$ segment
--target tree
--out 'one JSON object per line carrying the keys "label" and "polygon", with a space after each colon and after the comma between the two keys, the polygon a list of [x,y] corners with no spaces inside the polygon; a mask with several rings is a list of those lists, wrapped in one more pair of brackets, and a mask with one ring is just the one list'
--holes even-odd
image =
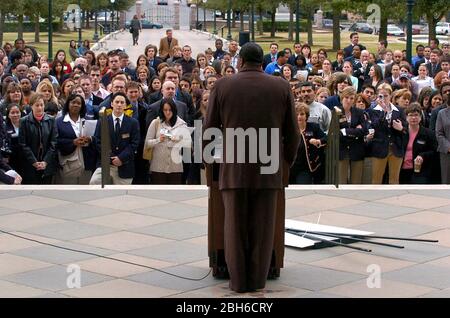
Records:
{"label": "tree", "polygon": [[359,3],[349,0],[328,0],[323,4],[327,6],[325,7],[331,8],[333,15],[333,50],[338,51],[341,47],[340,41],[341,43],[340,32],[341,34],[340,23],[341,15],[343,10],[351,11],[355,11]]}
{"label": "tree", "polygon": [[416,0],[416,4],[415,9],[416,13],[423,14],[426,18],[428,25],[429,32],[428,37],[429,41],[432,39],[436,38],[436,25],[450,10],[450,4],[448,0],[436,0],[432,1],[422,0]]}
{"label": "tree", "polygon": [[314,18],[315,9],[319,7],[324,1],[322,0],[305,0],[301,1],[301,10],[306,13],[307,19],[307,29],[308,39],[307,41],[310,46],[314,45],[313,42],[313,33],[312,22]]}

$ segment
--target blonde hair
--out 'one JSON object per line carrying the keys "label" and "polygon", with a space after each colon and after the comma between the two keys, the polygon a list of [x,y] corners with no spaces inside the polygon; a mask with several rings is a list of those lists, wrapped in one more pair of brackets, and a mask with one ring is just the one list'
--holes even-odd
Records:
{"label": "blonde hair", "polygon": [[295,105],[295,111],[297,116],[301,113],[305,113],[308,120],[310,112],[309,108],[307,104],[302,102],[296,102]]}
{"label": "blonde hair", "polygon": [[316,93],[316,97],[317,96],[324,92],[328,94],[328,96],[330,96],[330,92],[328,88],[326,87],[322,87],[318,89]]}
{"label": "blonde hair", "polygon": [[395,106],[397,102],[397,100],[401,97],[403,97],[411,101],[412,95],[412,94],[409,90],[405,88],[406,89],[400,89],[396,91],[392,94],[392,101]]}
{"label": "blonde hair", "polygon": [[347,86],[340,94],[340,98],[342,99],[346,97],[352,96],[356,96],[356,92],[357,93],[353,86]]}
{"label": "blonde hair", "polygon": [[41,82],[40,82],[37,87],[36,89],[36,93],[41,94],[44,89],[49,89],[51,92],[51,96],[50,101],[56,103],[54,104],[59,105],[53,86],[50,82],[50,81],[45,80]]}
{"label": "blonde hair", "polygon": [[379,85],[377,89],[377,93],[381,91],[381,90],[385,90],[388,91],[391,96],[393,90],[391,86],[392,85],[390,85],[386,83],[382,83],[384,84]]}

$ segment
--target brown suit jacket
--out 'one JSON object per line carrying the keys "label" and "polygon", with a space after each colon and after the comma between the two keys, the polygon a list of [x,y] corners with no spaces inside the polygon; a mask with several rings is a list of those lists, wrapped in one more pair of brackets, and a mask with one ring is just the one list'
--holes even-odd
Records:
{"label": "brown suit jacket", "polygon": [[172,37],[172,42],[171,40],[170,46],[167,37],[163,37],[165,38],[161,38],[159,48],[159,56],[162,58],[166,59],[172,56],[172,51],[173,47],[178,45],[178,41],[177,39]]}
{"label": "brown suit jacket", "polygon": [[[222,130],[224,137],[223,153],[224,163],[220,163],[219,180],[219,190],[230,189],[282,189],[286,184],[286,178],[283,178],[283,170],[292,165],[295,159],[300,139],[299,129],[295,113],[294,100],[288,82],[279,77],[274,77],[266,74],[259,68],[246,66],[238,74],[218,80],[211,92],[209,100],[207,116],[204,123],[204,130],[214,127]],[[256,128],[258,140],[260,142],[260,133],[259,128],[268,128],[268,136],[269,146],[264,145],[263,153],[270,152],[271,128],[278,128],[279,132],[277,141],[279,150],[278,169],[274,174],[261,174],[261,167],[271,165],[262,163],[258,153],[256,163],[249,163],[248,156],[250,147],[248,137],[245,144],[246,158],[245,163],[237,163],[236,146],[237,142],[235,138],[234,163],[224,162],[227,155],[227,147],[226,128],[244,128],[242,129]],[[259,146],[252,144],[252,149]],[[208,143],[204,142],[204,147]]]}

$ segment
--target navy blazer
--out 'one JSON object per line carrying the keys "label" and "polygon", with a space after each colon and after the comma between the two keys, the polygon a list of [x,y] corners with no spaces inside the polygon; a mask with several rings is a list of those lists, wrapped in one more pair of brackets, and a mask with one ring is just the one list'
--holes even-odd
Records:
{"label": "navy blazer", "polygon": [[[344,58],[348,58],[348,57],[352,56],[353,50],[353,46],[351,43],[350,45],[346,47],[343,49],[344,53]],[[359,43],[358,46],[359,46],[361,51],[366,50],[366,47],[363,45]]]}
{"label": "navy blazer", "polygon": [[[414,175],[426,178],[427,180],[431,180],[434,161],[434,157],[437,149],[437,140],[435,135],[430,129],[420,126],[419,131],[413,143],[413,160],[419,155],[423,158],[423,162],[420,173],[414,173]],[[405,153],[409,140],[409,131],[406,131],[406,136],[404,146]]]}
{"label": "navy blazer", "polygon": [[[158,117],[161,103],[161,100],[149,105],[148,107],[145,121],[146,123],[146,131],[147,131],[152,121]],[[184,120],[187,123],[190,119],[189,115],[188,114],[188,110],[186,104],[180,101],[176,100],[175,99],[175,103],[177,108],[177,116]]]}
{"label": "navy blazer", "polygon": [[[365,156],[365,148],[364,137],[367,133],[367,122],[364,111],[353,106],[350,111],[351,113],[351,121],[349,126],[345,116],[344,110],[341,107],[342,114],[339,120],[340,129],[345,129],[346,135],[344,136],[342,132],[340,132],[339,155],[339,160],[349,159],[353,161],[363,160]],[[357,128],[360,124],[361,128]]]}
{"label": "navy blazer", "polygon": [[[273,62],[271,56],[270,52],[269,54],[264,55],[263,60],[263,69],[265,69],[267,65]],[[276,56],[278,55],[275,55],[275,62],[276,60]]]}
{"label": "navy blazer", "polygon": [[[73,140],[77,138],[75,133],[70,122],[64,122],[64,115],[56,119],[56,124],[58,133],[57,140],[57,145],[56,147],[62,155],[66,156],[71,154],[75,151],[76,147],[73,143]],[[91,171],[95,170],[97,158],[96,157],[96,151],[93,142],[86,147],[82,147],[83,155],[85,170]],[[84,119],[81,120],[84,121]]]}
{"label": "navy blazer", "polygon": [[[392,146],[393,154],[397,157],[404,157],[405,150],[404,149],[404,145],[407,128],[406,130],[407,125],[405,115],[402,109],[396,107],[391,104],[392,107],[395,107],[392,112],[391,122],[388,122],[385,118],[385,113],[380,106],[376,106],[375,108],[367,110],[371,121],[371,128],[375,129],[374,139],[371,142],[371,156],[378,158],[386,158],[389,153],[389,146]],[[398,119],[401,121],[404,129],[400,132],[392,127],[392,122]]]}
{"label": "navy blazer", "polygon": [[[194,123],[193,124],[193,119],[195,115],[196,111],[196,109],[193,103],[193,100],[191,95],[180,90],[177,90],[175,99],[185,104],[187,108],[187,115],[184,119],[180,113],[177,115],[184,120],[189,127],[193,127]],[[146,96],[146,98],[147,104],[151,106],[153,104],[158,101],[160,101],[163,97],[161,91],[158,91]]]}
{"label": "navy blazer", "polygon": [[341,103],[339,95],[333,95],[331,96],[330,96],[325,100],[323,104],[328,107],[332,112],[335,106],[340,107],[341,105]]}
{"label": "navy blazer", "polygon": [[[109,135],[111,148],[110,157],[117,156],[122,162],[122,166],[118,167],[118,173],[120,178],[133,178],[135,174],[134,162],[134,158],[138,148],[140,139],[139,124],[136,119],[124,115],[120,130],[120,135],[119,140],[116,140],[112,115],[107,117],[109,128]],[[101,148],[101,121],[98,121],[94,137],[98,155],[97,167],[101,166],[100,156]]]}

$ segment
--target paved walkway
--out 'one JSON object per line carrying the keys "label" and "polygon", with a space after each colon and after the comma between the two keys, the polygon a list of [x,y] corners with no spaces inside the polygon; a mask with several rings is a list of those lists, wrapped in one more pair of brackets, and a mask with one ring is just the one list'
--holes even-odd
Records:
{"label": "paved walkway", "polygon": [[[126,30],[112,37],[106,41],[107,45],[107,50],[110,50],[118,48],[124,48],[127,53],[130,57],[130,60],[135,64],[139,55],[144,54],[145,47],[149,44],[154,44],[159,48],[160,39],[165,36],[166,29],[145,29],[140,33],[139,42],[139,46],[132,46],[132,35]],[[186,45],[190,45],[193,51],[192,56],[195,59],[198,53],[205,51],[208,47],[215,50],[215,46],[214,45],[215,39],[206,34],[195,31],[175,30],[173,32],[174,38],[177,38],[181,46]],[[102,50],[96,51],[101,52]]]}
{"label": "paved walkway", "polygon": [[[406,248],[402,250],[371,245],[374,252],[370,254],[339,247],[305,251],[286,247],[285,264],[280,279],[269,281],[265,290],[243,296],[252,297],[450,297],[450,186],[439,189],[386,187],[381,189],[374,187],[345,188],[337,190],[327,187],[312,188],[298,187],[287,190],[287,217],[316,223],[320,215],[320,223],[373,231],[377,234],[440,239],[439,244],[402,242]],[[203,187],[113,187],[102,190],[97,187],[4,187],[0,188],[0,229],[47,242],[147,265],[184,276],[199,278],[208,273],[207,238],[207,190]],[[62,250],[2,234],[0,234],[0,297],[232,297],[238,295],[229,290],[226,281],[209,277],[197,282],[180,279],[153,270],[75,252]],[[81,267],[81,289],[69,289],[67,283],[68,275],[67,268],[71,263]],[[367,281],[370,274],[366,271],[371,264],[379,266],[381,273],[381,288],[367,288]]]}

